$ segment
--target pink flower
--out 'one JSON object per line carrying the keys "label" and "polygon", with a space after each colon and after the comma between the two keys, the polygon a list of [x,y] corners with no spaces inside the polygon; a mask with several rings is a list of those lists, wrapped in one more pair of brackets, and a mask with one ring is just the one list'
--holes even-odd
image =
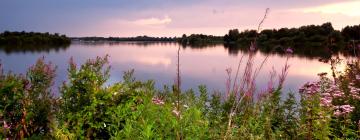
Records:
{"label": "pink flower", "polygon": [[334,112],[334,116],[338,117],[342,115],[342,113],[338,110],[337,110]]}
{"label": "pink flower", "polygon": [[3,127],[6,129],[9,129],[10,127],[10,125],[9,127],[4,119],[3,123]]}
{"label": "pink flower", "polygon": [[341,108],[347,112],[353,112],[351,111],[355,108],[349,105],[343,105],[339,107]]}
{"label": "pink flower", "polygon": [[320,93],[320,87],[319,83],[315,82],[313,83],[309,83],[309,82],[307,83],[301,88],[299,90],[300,93],[306,96],[311,96],[317,93]]}
{"label": "pink flower", "polygon": [[349,106],[351,105],[341,105],[339,106],[335,106],[335,110],[334,115],[338,117],[341,116],[346,115],[352,112],[355,107]]}
{"label": "pink flower", "polygon": [[320,104],[321,103],[320,105],[322,106],[329,107],[333,104],[330,103],[332,103],[332,99],[330,98],[321,98]]}
{"label": "pink flower", "polygon": [[153,97],[152,100],[153,103],[157,105],[164,105],[164,101],[157,97]]}
{"label": "pink flower", "polygon": [[360,75],[355,75],[355,79],[358,80],[360,80]]}
{"label": "pink flower", "polygon": [[173,112],[172,113],[178,117],[180,116],[180,111],[179,111],[175,109],[171,111]]}

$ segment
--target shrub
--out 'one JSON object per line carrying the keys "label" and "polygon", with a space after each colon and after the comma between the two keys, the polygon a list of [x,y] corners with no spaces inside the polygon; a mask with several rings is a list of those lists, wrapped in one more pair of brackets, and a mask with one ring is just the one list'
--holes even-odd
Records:
{"label": "shrub", "polygon": [[29,69],[26,76],[9,73],[5,75],[1,72],[0,77],[0,95],[1,99],[0,106],[0,116],[2,123],[3,131],[2,136],[9,138],[18,139],[36,137],[51,137],[52,124],[54,121],[54,99],[52,95],[51,88],[55,74],[55,67],[49,63],[45,63],[43,59],[39,59],[34,66]]}

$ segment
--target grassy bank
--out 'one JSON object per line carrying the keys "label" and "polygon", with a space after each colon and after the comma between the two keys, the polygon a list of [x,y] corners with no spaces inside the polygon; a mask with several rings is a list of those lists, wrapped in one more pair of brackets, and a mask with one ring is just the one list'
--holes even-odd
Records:
{"label": "grassy bank", "polygon": [[[294,93],[281,93],[281,87],[286,80],[286,76],[289,66],[287,62],[279,74],[271,71],[269,85],[258,93],[255,89],[255,81],[261,66],[256,69],[253,65],[253,53],[248,53],[248,62],[242,62],[242,57],[239,61],[239,66],[245,66],[244,72],[227,70],[228,74],[226,85],[227,89],[224,93],[207,91],[206,86],[201,86],[196,90],[191,90],[182,91],[179,84],[159,90],[154,87],[154,81],[138,81],[132,76],[134,71],[125,72],[123,80],[111,85],[103,85],[110,77],[109,72],[108,57],[92,59],[79,66],[70,60],[68,70],[68,80],[59,87],[60,97],[55,97],[52,89],[53,82],[56,75],[56,66],[41,59],[24,74],[0,73],[0,129],[0,138],[21,139],[28,138],[37,139],[359,139],[360,117],[360,66],[359,61],[349,62],[347,69],[341,73],[333,73],[333,79],[328,77],[323,73],[319,75],[319,80],[312,83],[305,83],[304,87],[299,90],[300,102],[295,99]],[[337,72],[335,65],[338,60],[332,60],[333,70]],[[287,99],[281,100],[281,96]]]}

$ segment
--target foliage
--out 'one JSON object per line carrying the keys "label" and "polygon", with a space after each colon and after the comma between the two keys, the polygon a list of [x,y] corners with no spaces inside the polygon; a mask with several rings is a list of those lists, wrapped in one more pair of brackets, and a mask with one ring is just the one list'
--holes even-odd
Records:
{"label": "foliage", "polygon": [[46,64],[43,59],[39,59],[36,64],[29,69],[26,76],[9,73],[5,75],[1,72],[0,77],[0,93],[1,97],[0,108],[0,119],[3,132],[2,135],[9,138],[18,139],[36,137],[49,137],[52,130],[52,124],[54,121],[54,108],[55,104],[53,96],[51,93],[51,87],[53,83],[53,79],[55,78],[55,67],[50,63]]}
{"label": "foliage", "polygon": [[256,38],[256,42],[257,46],[261,51],[266,52],[285,52],[286,48],[291,48],[297,54],[303,54],[307,55],[327,57],[335,53],[341,52],[346,53],[351,52],[355,49],[359,49],[355,47],[359,42],[359,26],[346,26],[343,30],[339,31],[333,28],[331,23],[328,22],[321,25],[312,25],[302,26],[298,28],[290,28],[270,29],[266,29],[258,32],[255,30],[246,30],[241,32],[237,29],[231,29],[224,37],[224,41],[227,47],[233,50],[240,47],[249,46],[251,42]]}
{"label": "foliage", "polygon": [[183,34],[182,37],[177,40],[177,41],[183,45],[189,45],[193,47],[199,46],[199,45],[201,46],[205,44],[218,43],[222,43],[223,41],[223,37],[219,36],[208,35],[200,34],[192,34],[188,36],[185,35],[187,34]]}
{"label": "foliage", "polygon": [[28,45],[26,46],[33,45],[67,45],[71,42],[69,38],[64,35],[59,35],[58,33],[52,34],[47,33],[29,32],[21,31],[23,32],[12,32],[6,31],[2,33],[0,33],[0,45],[10,45],[21,46]]}
{"label": "foliage", "polygon": [[[347,139],[359,139],[358,128],[359,113],[357,108],[360,103],[352,97],[359,94],[357,74],[360,70],[359,65],[350,65],[346,72],[338,78],[341,84],[336,84],[328,78],[322,76],[320,81],[305,87],[301,92],[301,101],[299,102],[294,94],[282,94],[281,89],[288,67],[287,63],[279,77],[279,83],[276,87],[272,82],[266,91],[262,92],[256,100],[256,94],[251,81],[243,86],[248,88],[232,88],[225,93],[216,92],[210,93],[205,86],[199,86],[198,91],[188,90],[181,93],[179,103],[177,98],[177,90],[164,86],[163,90],[156,90],[153,81],[138,81],[133,76],[134,71],[129,71],[124,73],[123,81],[108,85],[109,72],[108,57],[98,57],[79,66],[70,60],[68,71],[68,79],[60,88],[60,98],[55,100],[51,93],[52,80],[54,76],[55,68],[41,59],[31,68],[25,76],[13,74],[0,74],[0,92],[1,96],[0,109],[0,128],[5,131],[0,132],[0,138],[9,138],[16,139],[29,138],[52,139]],[[326,93],[338,95],[339,91],[344,91],[344,99],[331,98],[331,107],[324,103],[329,99]],[[337,115],[335,106],[339,107],[347,104],[355,108],[351,111],[343,110],[345,114]],[[248,79],[254,79],[256,74],[251,72],[251,63],[247,62],[247,72],[244,76]],[[352,81],[352,87],[358,87],[349,89],[343,88],[347,81]],[[276,73],[272,73],[271,78],[277,77]],[[235,78],[233,82],[242,80]],[[356,90],[358,94],[350,94]],[[240,84],[235,82],[234,86]],[[181,108],[177,108],[178,103]]]}
{"label": "foliage", "polygon": [[347,26],[344,28],[343,28],[341,32],[342,36],[344,36],[344,37],[346,41],[355,40],[359,41],[360,39],[360,25],[355,25],[353,26]]}
{"label": "foliage", "polygon": [[[359,60],[348,62],[346,70],[342,73],[335,72],[336,70],[335,63],[332,63],[333,75],[334,81],[327,77],[326,78],[326,73],[319,73],[320,81],[306,84],[300,90],[302,97],[302,102],[304,118],[303,122],[316,121],[320,121],[311,123],[303,127],[312,130],[307,133],[308,137],[312,136],[317,137],[342,138],[341,139],[349,138],[354,139],[359,139],[360,119],[359,115],[360,93],[360,88],[358,84],[360,80]],[[331,62],[342,62],[334,59]]]}

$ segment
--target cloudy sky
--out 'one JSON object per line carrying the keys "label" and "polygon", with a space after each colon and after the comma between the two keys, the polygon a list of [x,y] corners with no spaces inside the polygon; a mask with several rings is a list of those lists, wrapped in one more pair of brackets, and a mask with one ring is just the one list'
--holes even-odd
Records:
{"label": "cloudy sky", "polygon": [[162,36],[179,36],[184,33],[188,34],[195,33],[201,33],[217,35],[223,35],[231,28],[237,28],[241,30],[248,29],[255,29],[262,17],[266,8],[270,8],[270,13],[264,24],[263,28],[298,27],[302,25],[313,24],[321,24],[325,22],[331,22],[336,29],[341,29],[347,25],[351,25],[360,24],[360,0],[145,0],[144,0],[0,0],[0,32],[7,30],[14,31],[26,31],[49,32],[53,33],[56,32],[70,36],[135,36],[139,35]]}

